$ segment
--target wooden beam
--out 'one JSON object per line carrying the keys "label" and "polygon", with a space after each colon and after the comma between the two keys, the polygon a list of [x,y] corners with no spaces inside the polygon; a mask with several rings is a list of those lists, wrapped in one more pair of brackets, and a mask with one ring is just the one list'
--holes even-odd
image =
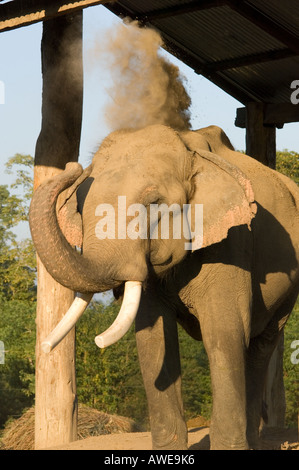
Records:
{"label": "wooden beam", "polygon": [[284,123],[299,122],[299,105],[295,105],[291,103],[284,103],[280,104],[266,104],[264,112],[264,125],[275,125],[280,128]]}
{"label": "wooden beam", "polygon": [[283,49],[268,51],[256,54],[249,55],[221,61],[208,63],[202,66],[203,67],[198,69],[203,71],[201,72],[207,74],[232,69],[239,68],[259,63],[263,63],[278,60],[296,56],[294,52],[287,48],[283,48]]}
{"label": "wooden beam", "polygon": [[246,107],[241,107],[243,108],[237,108],[236,112],[235,125],[237,127],[244,129],[246,128]]}
{"label": "wooden beam", "polygon": [[231,8],[247,19],[252,23],[260,28],[279,41],[290,49],[299,56],[299,37],[293,34],[287,29],[277,23],[259,9],[243,0],[228,0],[227,3]]}
{"label": "wooden beam", "polygon": [[[42,102],[42,122],[41,131],[36,144],[34,178],[34,187],[37,188],[41,183],[58,174],[64,169],[67,162],[78,160],[80,140],[82,115],[83,90],[82,37],[82,10],[72,15],[68,15],[43,22],[42,51],[43,89]],[[77,439],[77,410],[75,364],[75,333],[74,328],[51,354],[45,354],[41,349],[41,343],[54,328],[66,312],[74,298],[74,293],[57,283],[48,273],[38,257],[37,303],[36,326],[37,330],[36,349],[36,384],[35,407],[35,449],[46,449]]]}
{"label": "wooden beam", "polygon": [[[266,103],[264,107],[264,111],[263,124],[273,126],[280,128],[286,123],[299,122],[299,105],[294,105],[291,103],[284,103],[278,104]],[[246,108],[238,108],[237,111],[235,123],[236,126],[242,128],[246,128]]]}
{"label": "wooden beam", "polygon": [[145,22],[149,22],[173,16],[177,16],[180,15],[208,9],[215,8],[223,6],[227,4],[227,0],[194,0],[187,3],[180,4],[164,8],[152,10],[137,16],[139,20]]}
{"label": "wooden beam", "polygon": [[80,0],[76,1],[66,0],[56,0],[52,1],[46,0],[28,0],[24,1],[20,0],[16,0],[0,5],[0,32],[5,31],[32,24],[37,22],[55,18],[68,13],[73,13],[88,7],[96,5],[109,3],[114,0]]}

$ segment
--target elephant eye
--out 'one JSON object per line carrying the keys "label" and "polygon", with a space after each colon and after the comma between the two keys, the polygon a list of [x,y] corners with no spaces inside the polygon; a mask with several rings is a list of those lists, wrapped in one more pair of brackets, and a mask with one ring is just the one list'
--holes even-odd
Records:
{"label": "elephant eye", "polygon": [[148,191],[148,190],[143,193],[143,198],[142,196],[143,202],[143,203],[145,206],[149,206],[151,204],[160,204],[162,203],[164,199],[157,189],[155,189]]}
{"label": "elephant eye", "polygon": [[160,197],[153,200],[147,205],[149,205],[153,204],[154,205],[158,205],[162,204],[165,200],[165,197],[164,199],[161,195]]}

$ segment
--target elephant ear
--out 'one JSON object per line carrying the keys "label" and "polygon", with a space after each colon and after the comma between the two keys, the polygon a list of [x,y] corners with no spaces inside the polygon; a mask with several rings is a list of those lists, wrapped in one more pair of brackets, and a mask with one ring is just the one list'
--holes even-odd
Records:
{"label": "elephant ear", "polygon": [[63,235],[71,246],[81,248],[82,246],[83,235],[82,222],[82,218],[80,212],[78,211],[77,196],[76,192],[78,188],[89,176],[91,172],[91,165],[86,168],[78,179],[68,188],[59,195],[56,208],[58,222]]}
{"label": "elephant ear", "polygon": [[[203,150],[193,153],[193,164],[195,172],[193,174],[194,191],[190,203],[193,211],[196,204],[202,204],[203,209],[202,228],[202,237],[196,237],[192,243],[192,251],[218,243],[227,237],[229,229],[236,226],[247,225],[249,229],[251,222],[257,211],[257,207],[254,201],[254,195],[251,183],[244,173],[240,169],[216,154]],[[192,221],[195,220],[193,216],[191,219],[191,226],[192,233],[194,233],[196,227],[192,225]]]}

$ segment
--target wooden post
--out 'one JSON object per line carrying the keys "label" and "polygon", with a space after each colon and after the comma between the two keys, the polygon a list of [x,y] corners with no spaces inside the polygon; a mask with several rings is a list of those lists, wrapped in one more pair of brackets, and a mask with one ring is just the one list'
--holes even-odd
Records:
{"label": "wooden post", "polygon": [[[266,104],[253,102],[246,105],[246,153],[260,161],[271,168],[275,169],[276,165],[276,129],[275,125],[264,125]],[[264,400],[266,407],[268,418],[267,423],[263,423],[263,426],[274,427],[283,427],[284,425],[286,403],[285,402],[285,395],[283,377],[283,360],[284,338],[282,336],[271,358],[268,369],[267,378],[264,394]]]}
{"label": "wooden post", "polygon": [[274,169],[276,164],[276,127],[273,125],[264,126],[264,112],[265,106],[263,103],[255,102],[247,103],[246,110],[246,154],[260,161],[264,164]]}
{"label": "wooden post", "polygon": [[[42,182],[63,170],[67,162],[78,160],[82,115],[83,84],[82,63],[82,12],[43,22],[42,51],[43,93],[42,108],[42,128],[36,144],[34,182],[35,189]],[[71,332],[51,354],[42,353],[40,346],[41,342],[61,319],[73,300],[75,294],[55,282],[38,259],[38,287],[37,304],[36,383],[35,420],[35,449],[42,449],[71,441],[77,438],[77,405],[75,371],[75,331]]]}

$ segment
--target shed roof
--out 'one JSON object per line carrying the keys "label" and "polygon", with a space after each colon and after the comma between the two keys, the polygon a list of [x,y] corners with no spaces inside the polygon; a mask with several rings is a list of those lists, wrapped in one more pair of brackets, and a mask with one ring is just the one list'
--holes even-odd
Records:
{"label": "shed roof", "polygon": [[[299,4],[298,0],[223,0],[148,0],[144,2],[136,0],[122,0],[104,5],[109,10],[120,16],[127,16],[153,26],[161,33],[165,43],[165,48],[191,67],[197,73],[203,75],[239,101],[245,104],[251,101],[258,101],[275,104],[290,104],[291,84],[294,80],[299,79]],[[296,114],[299,121],[299,105]]]}

